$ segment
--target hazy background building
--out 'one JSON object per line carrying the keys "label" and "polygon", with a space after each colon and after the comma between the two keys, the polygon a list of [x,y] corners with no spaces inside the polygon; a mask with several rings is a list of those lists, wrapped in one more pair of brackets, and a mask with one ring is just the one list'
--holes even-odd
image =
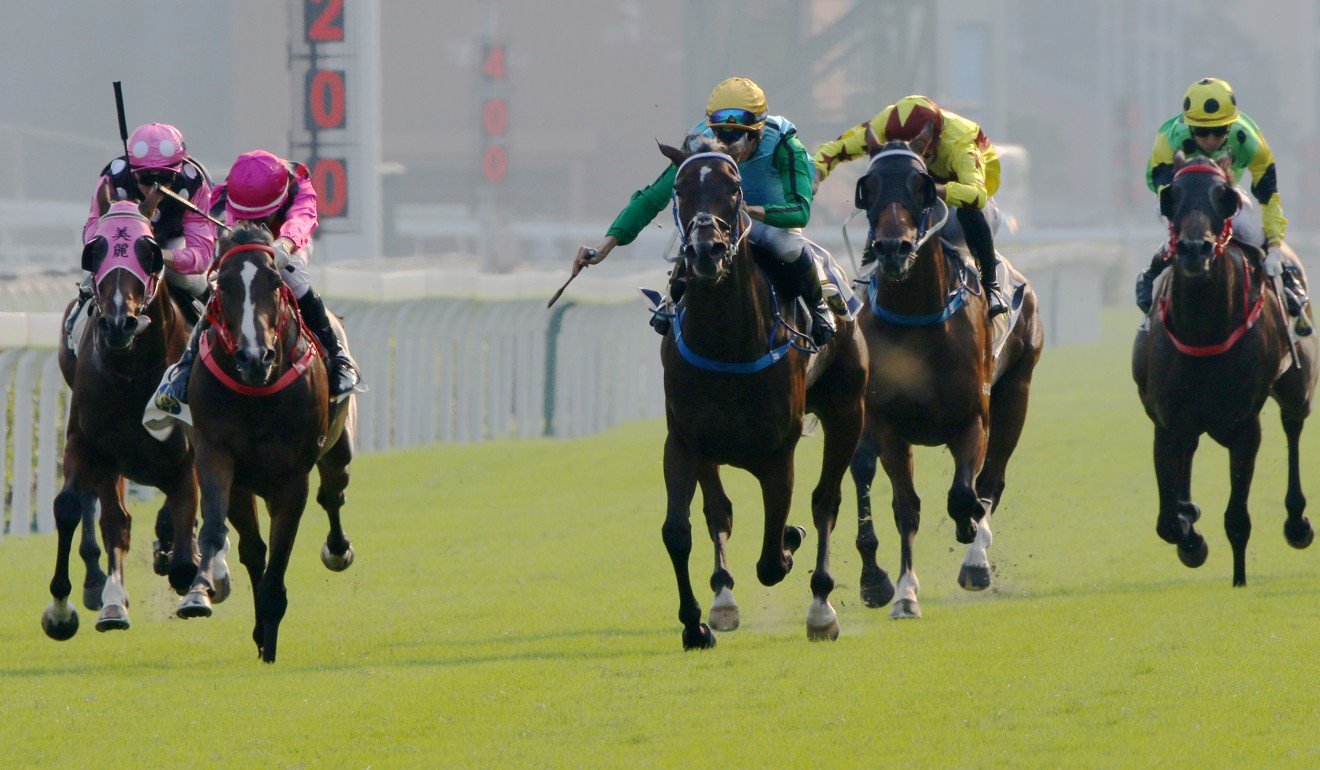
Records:
{"label": "hazy background building", "polygon": [[[1006,170],[1004,197],[1027,229],[1131,228],[1160,235],[1154,200],[1144,186],[1144,167],[1157,125],[1177,111],[1185,85],[1206,74],[1232,82],[1242,109],[1258,121],[1278,158],[1280,187],[1294,232],[1317,228],[1320,214],[1320,1],[1280,0],[1257,6],[1166,0],[1117,0],[1061,3],[1048,0],[743,0],[667,2],[659,0],[377,0],[379,38],[369,52],[379,60],[378,78],[349,84],[356,109],[379,110],[382,239],[376,254],[326,253],[333,259],[483,250],[488,268],[507,269],[529,260],[569,260],[568,243],[599,235],[632,193],[664,168],[654,140],[674,142],[700,117],[709,87],[730,74],[748,75],[765,87],[772,111],[794,120],[809,150],[904,94],[920,91],[982,123],[995,143],[1018,146]],[[303,114],[296,40],[306,2],[243,0],[204,3],[48,0],[0,5],[0,248],[15,254],[52,254],[30,246],[67,217],[58,245],[75,238],[96,174],[119,151],[110,81],[124,80],[130,125],[157,119],[180,125],[194,154],[221,179],[235,154],[257,146],[286,154]],[[495,94],[508,106],[500,142],[508,160],[499,183],[483,182],[483,104]],[[836,230],[851,197],[853,168],[824,185],[813,227]],[[506,46],[506,76],[497,85],[482,77],[483,54],[490,44]],[[509,234],[513,225],[539,224],[564,236],[541,247]],[[41,228],[21,227],[24,215],[46,222]],[[498,232],[469,237],[493,220]]]}

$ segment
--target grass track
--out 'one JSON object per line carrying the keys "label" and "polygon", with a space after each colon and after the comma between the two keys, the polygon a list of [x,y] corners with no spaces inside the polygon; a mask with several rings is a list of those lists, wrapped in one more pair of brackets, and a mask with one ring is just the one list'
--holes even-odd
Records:
{"label": "grass track", "polygon": [[[171,619],[175,598],[149,568],[150,506],[138,504],[137,542],[128,573],[133,629],[97,635],[92,612],[81,611],[82,630],[71,642],[52,643],[38,629],[54,554],[53,537],[7,538],[0,545],[0,741],[4,766],[243,764],[267,767],[815,765],[1011,766],[1320,766],[1320,670],[1314,660],[1320,629],[1320,547],[1296,553],[1282,539],[1285,443],[1271,404],[1251,502],[1256,530],[1249,548],[1247,588],[1231,589],[1231,560],[1219,513],[1227,498],[1227,455],[1203,442],[1194,482],[1211,558],[1199,571],[1188,570],[1156,535],[1150,425],[1140,409],[1126,363],[1134,314],[1110,313],[1102,345],[1048,350],[1038,370],[1028,422],[995,528],[993,591],[967,595],[954,583],[962,553],[942,508],[951,470],[946,452],[920,449],[916,461],[927,514],[916,546],[924,620],[896,623],[858,600],[853,494],[848,484],[833,558],[842,635],[835,644],[809,644],[804,637],[812,537],[785,583],[767,590],[754,579],[762,513],[753,480],[739,471],[725,473],[736,516],[731,558],[744,625],[706,653],[681,652],[675,585],[659,533],[665,503],[659,462],[664,426],[651,422],[572,442],[501,442],[374,456],[357,462],[344,522],[359,557],[350,571],[332,575],[318,563],[325,516],[309,507],[290,573],[290,601],[276,666],[261,666],[249,638],[253,610],[247,576],[234,558],[235,594],[209,621]],[[793,521],[810,528],[809,491],[818,471],[819,437],[801,443]],[[876,505],[882,564],[895,572],[898,550],[880,474]],[[711,551],[699,538],[692,559],[694,583],[705,586]],[[1303,436],[1303,468],[1314,469],[1320,453],[1320,425]],[[1320,480],[1312,470],[1304,479],[1315,498]]]}

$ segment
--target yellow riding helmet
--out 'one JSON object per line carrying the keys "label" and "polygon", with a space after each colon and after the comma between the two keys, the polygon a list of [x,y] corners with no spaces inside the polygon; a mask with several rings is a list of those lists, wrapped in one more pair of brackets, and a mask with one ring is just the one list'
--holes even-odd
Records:
{"label": "yellow riding helmet", "polygon": [[750,132],[760,130],[764,124],[767,114],[767,105],[763,91],[754,81],[743,77],[731,77],[718,84],[711,93],[706,106],[707,123],[710,127],[741,130]]}
{"label": "yellow riding helmet", "polygon": [[1188,87],[1183,100],[1183,113],[1184,121],[1188,126],[1211,128],[1230,125],[1238,118],[1236,100],[1230,85],[1222,79],[1214,78],[1202,78]]}

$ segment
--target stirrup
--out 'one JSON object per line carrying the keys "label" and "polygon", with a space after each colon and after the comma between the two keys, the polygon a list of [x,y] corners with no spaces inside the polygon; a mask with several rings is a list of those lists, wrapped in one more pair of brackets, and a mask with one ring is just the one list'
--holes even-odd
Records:
{"label": "stirrup", "polygon": [[1304,309],[1296,318],[1294,325],[1294,330],[1299,337],[1307,337],[1314,333],[1314,328],[1309,318],[1305,313]]}
{"label": "stirrup", "polygon": [[992,319],[1000,315],[1008,313],[1010,309],[1004,299],[1001,289],[997,286],[990,286],[985,286],[987,303],[987,317]]}
{"label": "stirrup", "polygon": [[828,344],[836,334],[834,315],[823,300],[821,303],[811,308],[810,312],[812,325],[811,336],[813,343],[818,347]]}

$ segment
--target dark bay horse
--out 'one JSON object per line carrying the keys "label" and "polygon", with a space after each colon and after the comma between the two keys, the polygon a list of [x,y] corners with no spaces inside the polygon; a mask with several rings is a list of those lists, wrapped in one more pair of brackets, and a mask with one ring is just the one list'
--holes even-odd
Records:
{"label": "dark bay horse", "polygon": [[[671,330],[661,345],[668,431],[663,455],[668,504],[662,535],[677,577],[684,649],[714,647],[713,630],[736,629],[740,615],[732,593],[734,582],[727,566],[726,545],[732,526],[732,505],[721,484],[718,468],[726,464],[748,470],[759,480],[763,494],[765,527],[757,574],[763,585],[774,585],[787,576],[806,530],[787,525],[794,478],[793,458],[806,410],[817,414],[824,431],[824,457],[820,479],[812,494],[813,518],[818,536],[818,555],[811,581],[813,599],[806,618],[810,639],[836,639],[839,629],[837,614],[828,599],[834,583],[829,571],[829,540],[840,503],[840,484],[861,432],[866,365],[863,342],[852,321],[840,317],[837,336],[818,353],[809,384],[807,339],[783,321],[789,302],[779,299],[754,259],[746,239],[750,221],[744,209],[738,166],[718,142],[706,142],[694,154],[661,145],[662,152],[679,168],[673,189],[688,283]],[[710,587],[716,594],[707,626],[692,588],[687,566],[692,544],[689,509],[698,483],[702,488],[704,513],[716,559]]]}
{"label": "dark bay horse", "polygon": [[[162,542],[174,544],[166,569],[171,585],[182,594],[192,582],[196,571],[193,529],[198,501],[191,444],[179,430],[162,443],[152,438],[140,424],[140,416],[167,364],[180,356],[190,330],[163,277],[163,258],[149,223],[160,196],[151,196],[140,205],[129,201],[110,202],[108,187],[102,187],[98,234],[83,249],[83,268],[93,274],[95,282],[88,333],[83,335],[76,356],[62,340],[58,354],[61,371],[72,391],[63,466],[65,484],[53,503],[58,535],[56,570],[50,586],[53,600],[42,615],[42,627],[51,638],[65,641],[78,631],[77,613],[66,601],[71,590],[68,563],[74,530],[84,524],[80,553],[88,567],[83,600],[88,609],[99,609],[97,631],[129,629],[129,599],[124,582],[124,559],[130,544],[131,519],[123,503],[123,478],[160,489],[166,496],[156,528]],[[101,504],[100,528],[107,553],[108,581],[99,566],[99,550],[93,529],[94,502]]]}
{"label": "dark bay horse", "polygon": [[[321,481],[316,500],[329,514],[330,532],[322,551],[322,561],[330,570],[341,571],[351,566],[355,554],[339,523],[353,450],[356,407],[352,395],[337,401],[329,399],[324,356],[298,314],[296,301],[274,266],[271,233],[258,224],[240,222],[219,240],[215,290],[209,305],[196,366],[188,390],[193,419],[198,479],[202,495],[201,560],[196,580],[177,611],[181,617],[209,617],[217,589],[217,575],[227,570],[223,552],[227,518],[238,532],[240,560],[247,569],[253,586],[256,621],[252,636],[265,663],[276,661],[278,628],[287,608],[285,574],[309,490],[309,474],[315,465]],[[271,521],[269,560],[257,520],[255,496],[264,498]]]}
{"label": "dark bay horse", "polygon": [[1197,568],[1206,561],[1209,546],[1194,526],[1201,512],[1191,499],[1190,486],[1193,458],[1202,434],[1208,434],[1230,452],[1231,493],[1223,519],[1233,555],[1233,586],[1245,585],[1245,557],[1251,526],[1247,503],[1261,436],[1259,413],[1271,394],[1279,405],[1288,445],[1289,467],[1284,534],[1288,544],[1300,549],[1310,545],[1315,534],[1304,510],[1299,468],[1299,439],[1316,384],[1317,341],[1315,335],[1297,339],[1292,357],[1286,335],[1287,320],[1272,284],[1259,269],[1261,255],[1257,246],[1232,240],[1231,219],[1241,205],[1224,157],[1220,164],[1199,158],[1189,162],[1179,153],[1175,158],[1175,180],[1160,194],[1161,213],[1170,221],[1170,251],[1174,264],[1165,294],[1150,316],[1148,331],[1138,333],[1133,348],[1133,375],[1144,407],[1155,427],[1154,456],[1159,498],[1158,535],[1175,546],[1182,563]]}
{"label": "dark bay horse", "polygon": [[866,135],[872,165],[858,184],[856,205],[866,211],[871,231],[868,258],[875,261],[868,292],[870,300],[857,320],[866,337],[871,363],[866,399],[866,431],[852,465],[859,506],[858,548],[863,557],[862,599],[870,606],[882,606],[894,595],[886,574],[875,565],[876,539],[870,513],[870,490],[878,457],[893,487],[893,511],[901,539],[901,571],[891,618],[921,617],[912,548],[920,520],[920,500],[913,482],[912,445],[948,446],[956,466],[947,504],[958,542],[969,545],[957,582],[966,590],[982,590],[991,584],[987,549],[991,542],[990,519],[1004,491],[1006,466],[1018,442],[1026,416],[1030,383],[1044,342],[1035,295],[1022,276],[1006,264],[1011,283],[1022,285],[1016,322],[997,349],[983,294],[961,255],[946,252],[937,233],[948,212],[921,155],[932,136],[929,127],[911,143],[891,142],[882,147],[872,131]]}

